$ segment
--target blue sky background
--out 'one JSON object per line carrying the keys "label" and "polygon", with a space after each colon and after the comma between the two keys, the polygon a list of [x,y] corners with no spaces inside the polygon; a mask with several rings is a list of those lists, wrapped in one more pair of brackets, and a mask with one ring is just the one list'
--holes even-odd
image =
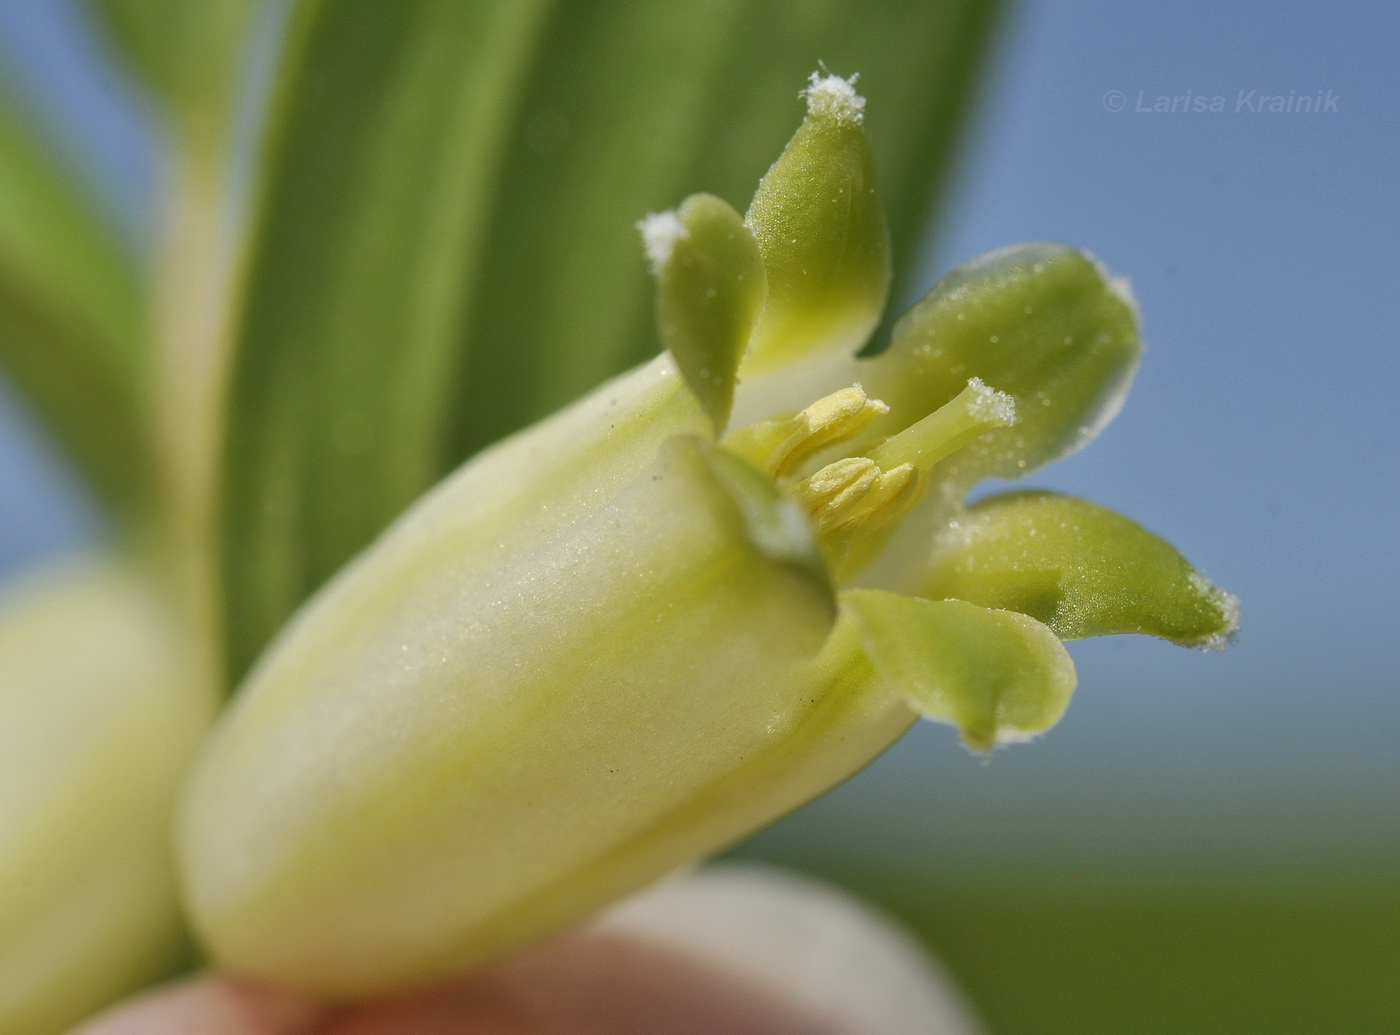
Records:
{"label": "blue sky background", "polygon": [[[1012,868],[1055,882],[1137,880],[1147,873],[1202,879],[1333,882],[1370,874],[1400,856],[1399,416],[1399,327],[1400,5],[1379,0],[1325,6],[1258,2],[1131,4],[1102,0],[1026,3],[1012,16],[941,234],[927,257],[927,281],[955,262],[1018,240],[1052,238],[1087,248],[1135,284],[1149,349],[1124,413],[1090,449],[1035,476],[1034,482],[1112,505],[1175,542],[1206,573],[1245,601],[1241,640],[1225,655],[1207,655],[1128,637],[1076,644],[1081,688],[1063,725],[1041,741],[980,763],[957,747],[951,731],[922,727],[855,781],[760,838],[767,853],[866,851],[874,840],[921,868],[972,881]],[[65,148],[102,170],[95,188],[134,228],[150,180],[149,132],[66,0],[0,0],[0,63],[35,106],[61,122]],[[78,491],[0,385],[0,574],[84,540],[95,528]],[[1239,101],[1249,95],[1335,95],[1337,110],[1313,114],[1246,111]],[[1224,112],[1155,113],[1135,109],[1184,94],[1224,98]]]}

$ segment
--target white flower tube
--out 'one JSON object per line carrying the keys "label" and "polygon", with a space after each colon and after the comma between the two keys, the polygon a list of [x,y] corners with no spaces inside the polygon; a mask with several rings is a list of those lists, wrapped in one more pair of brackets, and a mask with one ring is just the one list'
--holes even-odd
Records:
{"label": "white flower tube", "polygon": [[[783,742],[774,731],[796,729],[828,707],[815,666],[835,619],[835,598],[802,513],[753,468],[699,437],[680,435],[655,443],[659,429],[699,418],[694,402],[670,391],[675,372],[663,359],[572,411],[483,457],[444,484],[306,609],[255,672],[209,748],[189,796],[182,845],[192,916],[218,960],[235,970],[324,993],[357,995],[424,981],[485,959],[598,907],[623,889],[719,847],[847,775],[883,743],[835,769],[825,760],[790,789],[782,779],[753,787],[759,812],[723,801],[725,781],[764,763]],[[502,493],[494,476],[541,455],[552,456],[541,481]],[[879,731],[887,744],[913,717],[895,701]],[[591,442],[578,427],[611,412],[611,433]],[[654,455],[629,479],[623,472],[644,443]],[[677,811],[693,806],[698,813],[674,834]]]}

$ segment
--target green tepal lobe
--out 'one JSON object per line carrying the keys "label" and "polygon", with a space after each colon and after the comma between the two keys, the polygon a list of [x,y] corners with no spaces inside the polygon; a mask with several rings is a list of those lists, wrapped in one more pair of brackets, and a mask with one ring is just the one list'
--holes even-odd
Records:
{"label": "green tepal lobe", "polygon": [[1126,518],[1087,501],[1046,492],[1024,492],[985,499],[958,518],[937,545],[920,590],[924,595],[959,598],[987,607],[1011,609],[1036,617],[1064,640],[1117,633],[1145,633],[1188,646],[1223,647],[1237,626],[1238,606],[1234,598],[1205,579],[1172,546]]}
{"label": "green tepal lobe", "polygon": [[1109,276],[1091,256],[1060,245],[1039,243],[1010,247],[969,262],[947,274],[894,328],[892,346],[869,364],[861,376],[868,392],[888,403],[891,412],[871,429],[888,435],[953,399],[974,376],[1015,399],[1017,424],[989,434],[957,454],[943,470],[951,481],[965,487],[985,476],[1015,478],[1081,447],[1117,412],[1135,369],[1139,353],[1136,313],[1123,283]]}
{"label": "green tepal lobe", "polygon": [[928,719],[957,725],[964,742],[975,751],[988,751],[999,745],[1024,740],[1054,726],[1065,710],[1076,684],[1072,661],[1052,631],[1028,616],[1011,611],[991,610],[957,600],[933,601],[876,590],[850,590],[841,596],[842,609],[860,625],[862,643],[874,668],[913,709]]}
{"label": "green tepal lobe", "polygon": [[720,434],[729,418],[739,365],[764,303],[766,276],[756,241],[740,215],[723,200],[705,193],[689,197],[677,211],[648,216],[639,226],[656,281],[655,318],[661,344],[671,352],[683,376]]}
{"label": "green tepal lobe", "polygon": [[876,189],[871,150],[862,125],[864,101],[846,79],[814,74],[807,90],[808,116],[759,185],[745,218],[760,247],[768,276],[768,299],[750,347],[749,364],[755,374],[802,357],[858,350],[876,326],[885,303],[891,275],[889,233]]}

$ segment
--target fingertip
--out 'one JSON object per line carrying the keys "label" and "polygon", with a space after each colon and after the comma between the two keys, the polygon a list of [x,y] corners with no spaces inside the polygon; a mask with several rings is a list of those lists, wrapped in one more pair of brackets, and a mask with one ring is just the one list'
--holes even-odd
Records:
{"label": "fingertip", "polygon": [[328,1008],[277,989],[224,977],[200,976],[167,985],[116,1006],[73,1030],[69,1035],[311,1035],[330,1014]]}
{"label": "fingertip", "polygon": [[616,906],[594,925],[593,931],[623,936],[687,954],[767,990],[807,1014],[822,1018],[833,1030],[854,1035],[979,1035],[984,1029],[952,980],[908,933],[865,903],[814,878],[754,864],[729,863],[710,866],[661,884]]}

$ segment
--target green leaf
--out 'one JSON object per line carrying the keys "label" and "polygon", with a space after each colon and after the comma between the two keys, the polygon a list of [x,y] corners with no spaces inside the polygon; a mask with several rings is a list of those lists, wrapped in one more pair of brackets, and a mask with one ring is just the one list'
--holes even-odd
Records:
{"label": "green leaf", "polygon": [[1041,621],[1065,639],[1120,633],[1145,633],[1188,646],[1223,646],[1236,628],[1238,603],[1199,574],[1171,545],[1126,518],[1088,501],[1046,492],[1027,492],[997,496],[980,502],[958,518],[954,529],[939,541],[920,591],[925,596],[954,597],[984,606],[1023,612]]}
{"label": "green leaf", "polygon": [[933,188],[940,180],[994,5],[980,0],[891,0],[874,9],[850,2],[691,0],[666,5],[604,0],[564,5],[500,0],[305,0],[290,11],[290,37],[274,98],[233,367],[222,506],[225,595],[232,669],[239,673],[296,606],[412,500],[463,458],[657,350],[649,287],[632,228],[637,219],[703,187],[735,200],[746,198],[801,116],[797,92],[819,58],[842,70],[863,70],[871,133],[899,258],[912,249]]}
{"label": "green leaf", "polygon": [[960,601],[933,601],[876,590],[850,590],[841,595],[841,607],[857,621],[865,648],[877,671],[925,718],[957,725],[966,744],[976,751],[988,751],[998,745],[1027,739],[1052,727],[1064,713],[1077,682],[1072,661],[1052,631],[1030,617],[1011,611],[990,610]]}
{"label": "green leaf", "polygon": [[650,216],[640,225],[657,283],[655,308],[658,338],[672,356],[718,432],[722,432],[729,418],[739,365],[764,304],[766,281],[763,260],[755,240],[739,214],[725,202],[711,195],[693,195],[675,212]]}
{"label": "green leaf", "polygon": [[95,207],[39,139],[0,104],[0,365],[108,504],[121,515],[136,516],[150,492],[151,456],[144,420],[142,340],[138,288],[130,260],[116,242],[112,228],[99,217]]}
{"label": "green leaf", "polygon": [[185,134],[219,149],[235,97],[249,35],[262,4],[255,0],[87,0],[99,20],[143,80],[155,90]]}
{"label": "green leaf", "polygon": [[492,192],[546,3],[505,0],[463,5],[459,0],[326,0],[295,24],[277,97],[236,348],[223,488],[224,566],[232,670],[240,673],[299,602],[442,474],[441,434],[451,395],[462,308],[469,302]]}

